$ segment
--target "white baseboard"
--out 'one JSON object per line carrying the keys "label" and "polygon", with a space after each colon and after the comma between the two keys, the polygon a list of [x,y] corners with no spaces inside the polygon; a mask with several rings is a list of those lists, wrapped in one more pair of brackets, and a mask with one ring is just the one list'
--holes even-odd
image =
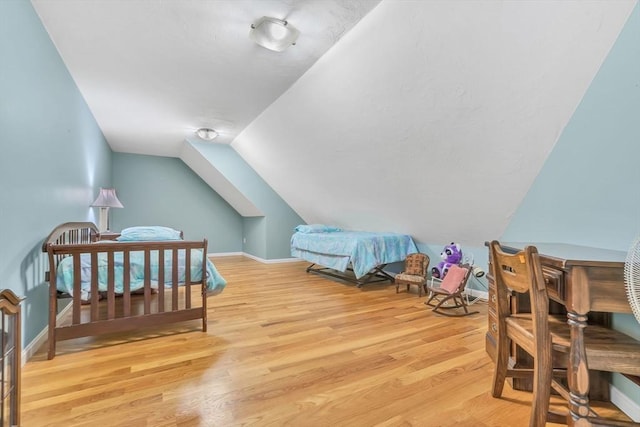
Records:
{"label": "white baseboard", "polygon": [[277,263],[299,262],[302,261],[300,258],[295,258],[273,259],[265,259],[243,252],[229,252],[227,253],[208,253],[207,256],[212,257],[237,256],[244,256],[266,264]]}
{"label": "white baseboard", "polygon": [[614,386],[610,384],[610,399],[612,403],[628,416],[635,422],[640,422],[640,404],[634,401]]}
{"label": "white baseboard", "polygon": [[488,292],[474,289],[470,289],[466,288],[465,293],[483,300],[488,301]]}
{"label": "white baseboard", "polygon": [[[46,343],[48,336],[48,326],[45,327],[28,345],[23,348],[21,358],[21,365],[23,366],[40,348],[40,347]],[[69,304],[56,316],[58,323],[71,309],[73,304]]]}
{"label": "white baseboard", "polygon": [[48,326],[45,327],[28,345],[23,348],[21,356],[21,365],[24,366],[29,359],[33,356],[46,341],[48,332]]}
{"label": "white baseboard", "polygon": [[273,259],[263,259],[247,253],[243,253],[243,255],[247,257],[266,264],[279,263],[299,262],[302,261],[300,258],[295,258]]}
{"label": "white baseboard", "polygon": [[225,253],[207,253],[207,256],[210,257],[216,257],[235,256],[239,256],[243,255],[243,252],[227,252]]}

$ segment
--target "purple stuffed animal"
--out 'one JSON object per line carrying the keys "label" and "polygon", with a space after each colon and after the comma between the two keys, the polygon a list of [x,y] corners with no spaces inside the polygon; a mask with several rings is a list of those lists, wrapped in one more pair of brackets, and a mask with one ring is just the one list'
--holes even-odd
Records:
{"label": "purple stuffed animal", "polygon": [[436,266],[431,269],[432,277],[439,279],[443,279],[446,275],[449,269],[453,265],[459,265],[462,260],[463,255],[459,244],[453,242],[450,244],[445,246],[443,250],[440,255],[442,259]]}

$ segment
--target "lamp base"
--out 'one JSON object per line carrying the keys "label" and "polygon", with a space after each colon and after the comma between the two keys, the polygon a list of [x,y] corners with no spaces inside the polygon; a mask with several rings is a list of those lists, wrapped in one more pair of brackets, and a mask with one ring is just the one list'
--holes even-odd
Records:
{"label": "lamp base", "polygon": [[98,226],[100,233],[108,231],[109,225],[108,217],[109,209],[108,207],[102,207],[100,208],[99,209],[99,221]]}

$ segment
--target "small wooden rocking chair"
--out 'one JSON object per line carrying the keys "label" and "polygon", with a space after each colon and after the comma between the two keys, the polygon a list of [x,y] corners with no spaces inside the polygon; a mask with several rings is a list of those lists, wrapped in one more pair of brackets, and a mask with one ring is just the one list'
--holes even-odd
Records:
{"label": "small wooden rocking chair", "polygon": [[[455,265],[451,266],[443,280],[432,279],[427,289],[429,297],[425,304],[434,307],[432,311],[444,315],[457,317],[480,313],[477,311],[469,311],[466,296],[464,293],[467,282],[470,276],[471,266],[467,264],[460,266]],[[450,310],[463,308],[463,312]]]}

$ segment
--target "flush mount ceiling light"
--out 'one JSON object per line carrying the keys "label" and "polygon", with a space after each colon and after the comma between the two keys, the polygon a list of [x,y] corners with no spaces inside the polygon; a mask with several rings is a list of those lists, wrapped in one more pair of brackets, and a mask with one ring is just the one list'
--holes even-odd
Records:
{"label": "flush mount ceiling light", "polygon": [[209,128],[201,128],[196,131],[197,136],[202,139],[205,140],[210,141],[214,139],[218,136],[218,132],[213,129]]}
{"label": "flush mount ceiling light", "polygon": [[250,37],[254,42],[263,47],[278,52],[284,51],[289,46],[294,45],[299,35],[299,31],[286,21],[270,17],[263,16],[251,25]]}

